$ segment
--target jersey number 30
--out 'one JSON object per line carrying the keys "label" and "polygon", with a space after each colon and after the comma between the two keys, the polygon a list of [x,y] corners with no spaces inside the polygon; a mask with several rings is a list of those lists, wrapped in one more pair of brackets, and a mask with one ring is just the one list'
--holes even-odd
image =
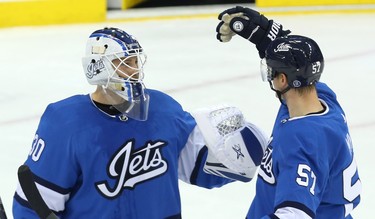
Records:
{"label": "jersey number 30", "polygon": [[45,143],[43,139],[39,138],[38,134],[36,134],[33,141],[32,147],[29,153],[29,156],[31,156],[32,160],[37,161],[38,161],[45,147]]}

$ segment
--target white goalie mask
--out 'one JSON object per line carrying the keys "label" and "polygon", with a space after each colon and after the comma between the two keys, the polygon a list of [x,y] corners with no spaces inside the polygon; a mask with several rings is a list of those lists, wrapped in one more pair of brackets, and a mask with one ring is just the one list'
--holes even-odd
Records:
{"label": "white goalie mask", "polygon": [[96,31],[91,34],[88,40],[86,48],[86,56],[82,58],[84,72],[89,84],[102,86],[105,94],[106,102],[112,105],[123,114],[134,119],[143,121],[147,119],[149,100],[149,96],[143,82],[144,75],[143,68],[146,61],[146,57],[141,46],[135,38],[124,31],[116,28],[105,28]]}

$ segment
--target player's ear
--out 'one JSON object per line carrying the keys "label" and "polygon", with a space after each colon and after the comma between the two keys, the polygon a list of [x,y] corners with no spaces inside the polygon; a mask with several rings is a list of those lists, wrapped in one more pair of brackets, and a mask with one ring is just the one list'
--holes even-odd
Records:
{"label": "player's ear", "polygon": [[287,84],[288,82],[287,77],[285,73],[280,73],[278,76],[281,83],[283,84]]}

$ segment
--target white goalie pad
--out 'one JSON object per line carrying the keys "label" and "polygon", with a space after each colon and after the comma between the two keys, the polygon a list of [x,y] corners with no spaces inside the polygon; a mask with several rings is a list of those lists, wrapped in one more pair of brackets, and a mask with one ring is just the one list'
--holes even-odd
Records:
{"label": "white goalie pad", "polygon": [[254,125],[246,122],[241,111],[238,108],[230,106],[216,106],[218,107],[200,109],[192,113],[205,140],[208,148],[208,157],[205,164],[204,170],[208,173],[228,178],[246,182],[250,181],[254,176],[263,156],[266,145],[266,136],[261,130]]}

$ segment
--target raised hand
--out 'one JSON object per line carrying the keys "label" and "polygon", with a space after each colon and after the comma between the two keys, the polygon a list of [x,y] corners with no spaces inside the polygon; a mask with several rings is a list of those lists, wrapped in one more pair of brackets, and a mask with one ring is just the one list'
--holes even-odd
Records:
{"label": "raised hand", "polygon": [[216,30],[217,34],[217,39],[223,42],[227,42],[231,40],[232,36],[237,34],[255,44],[259,52],[260,57],[263,58],[265,54],[264,53],[270,42],[274,40],[278,37],[287,36],[291,31],[282,29],[282,25],[273,21],[274,20],[268,20],[265,16],[254,10],[240,6],[236,6],[236,7],[228,9],[224,11],[219,14],[218,18],[220,22],[217,26]]}

